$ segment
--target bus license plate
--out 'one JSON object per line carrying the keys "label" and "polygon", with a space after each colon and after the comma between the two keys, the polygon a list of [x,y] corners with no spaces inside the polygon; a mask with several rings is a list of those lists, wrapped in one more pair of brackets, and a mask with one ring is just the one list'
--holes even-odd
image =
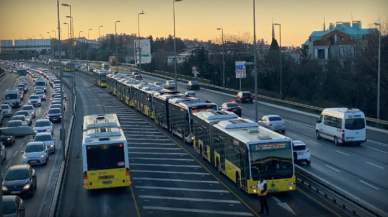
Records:
{"label": "bus license plate", "polygon": [[112,184],[112,181],[103,181],[103,184]]}

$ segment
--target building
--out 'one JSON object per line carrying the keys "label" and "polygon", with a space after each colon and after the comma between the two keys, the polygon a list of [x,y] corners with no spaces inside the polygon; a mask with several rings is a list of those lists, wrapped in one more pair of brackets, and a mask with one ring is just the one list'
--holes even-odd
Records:
{"label": "building", "polygon": [[1,40],[1,44],[0,49],[1,54],[28,54],[26,53],[33,54],[48,53],[51,48],[51,40],[49,39],[17,39],[13,40]]}
{"label": "building", "polygon": [[369,38],[377,33],[375,28],[362,28],[362,24],[361,21],[353,21],[351,22],[342,22],[330,23],[329,28],[322,31],[315,31],[311,33],[308,40],[302,45],[302,49],[308,49],[309,53],[312,58],[320,60],[321,62],[332,58],[345,59],[354,57],[357,48],[362,48],[366,46]]}

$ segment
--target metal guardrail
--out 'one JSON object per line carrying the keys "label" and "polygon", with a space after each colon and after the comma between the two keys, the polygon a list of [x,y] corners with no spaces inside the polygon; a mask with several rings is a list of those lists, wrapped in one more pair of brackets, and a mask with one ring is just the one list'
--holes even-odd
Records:
{"label": "metal guardrail", "polygon": [[301,185],[305,185],[309,188],[313,189],[318,193],[322,194],[325,198],[331,200],[335,204],[340,205],[343,209],[347,209],[354,215],[360,216],[362,217],[366,216],[377,217],[387,217],[388,213],[385,212],[350,193],[327,181],[311,173],[299,166],[295,165],[297,180]]}

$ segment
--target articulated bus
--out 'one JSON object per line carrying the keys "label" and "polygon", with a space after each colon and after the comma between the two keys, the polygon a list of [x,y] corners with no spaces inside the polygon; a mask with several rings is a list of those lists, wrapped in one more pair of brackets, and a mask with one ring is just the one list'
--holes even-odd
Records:
{"label": "articulated bus", "polygon": [[263,127],[259,127],[258,123],[247,119],[237,118],[233,118],[221,121],[215,124],[208,124],[213,115],[207,114],[194,114],[194,127],[193,132],[195,143],[198,144],[201,156],[217,168],[219,173],[224,174],[235,183],[241,189],[250,194],[258,194],[257,185],[260,176],[264,176],[268,184],[268,192],[282,192],[296,190],[296,182],[292,145],[292,139]]}
{"label": "articulated bus", "polygon": [[153,95],[153,101],[154,117],[154,121],[162,127],[166,129],[168,129],[169,123],[169,118],[168,120],[169,112],[169,105],[168,100],[174,98],[184,98],[187,96],[181,92],[168,90],[167,89],[163,89],[163,90],[158,92]]}
{"label": "articulated bus", "polygon": [[145,115],[151,118],[152,119],[154,119],[153,99],[153,95],[157,93],[161,90],[162,90],[162,87],[158,86],[151,86],[149,87],[144,87],[141,89],[140,90],[140,95],[139,99],[140,105],[140,111]]}
{"label": "articulated bus", "polygon": [[121,79],[126,78],[126,75],[124,74],[110,74],[106,76],[107,84],[107,86],[108,92],[114,95],[117,95],[117,86],[120,78]]}
{"label": "articulated bus", "polygon": [[109,73],[110,75],[109,71],[105,70],[97,70],[92,72],[93,76],[93,78],[94,84],[100,87],[106,87],[107,85],[107,81],[106,77]]}
{"label": "articulated bus", "polygon": [[116,114],[105,114],[103,115],[96,115],[84,116],[83,129],[82,152],[82,157],[84,180],[84,188],[88,190],[95,189],[122,187],[130,186],[131,182],[129,170],[128,149],[127,140],[120,126],[118,118]]}

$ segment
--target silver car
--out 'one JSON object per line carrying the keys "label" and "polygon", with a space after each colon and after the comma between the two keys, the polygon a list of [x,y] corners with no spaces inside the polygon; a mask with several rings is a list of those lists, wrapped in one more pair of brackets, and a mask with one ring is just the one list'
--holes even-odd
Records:
{"label": "silver car", "polygon": [[283,133],[284,133],[286,128],[285,121],[278,115],[268,115],[264,116],[258,121],[259,125],[265,127],[274,131],[279,131]]}
{"label": "silver car", "polygon": [[50,120],[46,119],[38,119],[35,123],[33,129],[35,133],[47,132],[51,132],[52,136],[53,134],[53,125]]}
{"label": "silver car", "polygon": [[26,145],[25,150],[26,151],[22,151],[23,155],[22,160],[22,164],[37,165],[43,164],[47,164],[49,157],[48,150],[44,142],[31,142]]}
{"label": "silver car", "polygon": [[48,153],[55,153],[55,138],[53,138],[50,132],[46,132],[42,133],[38,133],[36,134],[34,139],[33,142],[44,142],[48,150]]}
{"label": "silver car", "polygon": [[28,123],[25,115],[17,115],[13,116],[12,120],[19,120],[23,122],[24,126],[29,126],[29,124]]}
{"label": "silver car", "polygon": [[35,92],[35,95],[38,95],[41,99],[41,101],[46,101],[46,96],[44,92],[45,91],[39,90]]}
{"label": "silver car", "polygon": [[1,106],[1,110],[3,114],[3,116],[8,117],[12,116],[12,107],[7,104],[2,104]]}
{"label": "silver car", "polygon": [[168,89],[175,89],[176,88],[176,84],[174,80],[170,80],[166,81],[166,82],[163,86],[163,88]]}
{"label": "silver car", "polygon": [[21,109],[21,111],[28,111],[31,115],[32,118],[35,118],[36,116],[35,110],[33,106],[31,105],[24,105]]}

